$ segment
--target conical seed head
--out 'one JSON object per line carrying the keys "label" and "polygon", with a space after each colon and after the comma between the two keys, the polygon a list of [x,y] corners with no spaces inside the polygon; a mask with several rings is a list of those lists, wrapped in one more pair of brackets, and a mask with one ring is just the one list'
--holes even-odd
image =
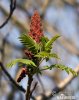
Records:
{"label": "conical seed head", "polygon": [[40,16],[37,10],[35,10],[34,14],[31,19],[31,22],[29,35],[38,43],[39,43],[41,38],[43,35],[43,29],[41,21]]}

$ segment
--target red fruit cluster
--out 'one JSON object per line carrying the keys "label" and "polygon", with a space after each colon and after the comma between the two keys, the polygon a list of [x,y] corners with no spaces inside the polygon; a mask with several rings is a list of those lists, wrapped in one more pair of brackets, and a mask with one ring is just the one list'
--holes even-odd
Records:
{"label": "red fruit cluster", "polygon": [[31,22],[29,35],[38,43],[39,43],[41,38],[43,35],[43,31],[42,24],[40,19],[40,15],[39,15],[38,11],[35,10],[34,14],[31,19]]}
{"label": "red fruit cluster", "polygon": [[18,78],[17,77],[17,82],[20,82],[25,76],[26,78],[26,74],[28,74],[28,72],[27,68],[23,68],[22,67],[21,72]]}

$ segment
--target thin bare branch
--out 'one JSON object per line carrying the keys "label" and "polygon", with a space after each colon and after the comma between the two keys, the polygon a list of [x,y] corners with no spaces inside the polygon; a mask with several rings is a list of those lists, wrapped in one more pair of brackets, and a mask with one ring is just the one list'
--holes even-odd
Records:
{"label": "thin bare branch", "polygon": [[39,82],[36,82],[32,90],[31,91],[30,96],[32,96],[32,94],[36,87],[38,83]]}
{"label": "thin bare branch", "polygon": [[16,0],[10,0],[10,12],[8,17],[2,25],[0,25],[0,28],[2,28],[7,24],[11,17],[16,7]]}
{"label": "thin bare branch", "polygon": [[21,91],[25,93],[26,91],[23,87],[18,85],[15,81],[7,71],[2,63],[0,61],[0,66],[2,70],[10,80],[13,84],[14,85]]}

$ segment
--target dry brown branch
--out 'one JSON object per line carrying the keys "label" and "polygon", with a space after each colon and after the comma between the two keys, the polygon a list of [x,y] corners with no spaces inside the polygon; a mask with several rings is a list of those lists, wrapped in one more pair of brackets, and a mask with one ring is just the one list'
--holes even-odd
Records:
{"label": "dry brown branch", "polygon": [[[13,22],[14,21],[15,24],[16,22],[16,25],[21,27],[21,29],[24,29],[27,33],[27,29],[29,29],[28,23],[24,23],[20,20],[17,18],[15,18],[17,17],[13,15],[11,18]],[[8,9],[5,9],[0,3],[0,9],[5,13],[3,14],[8,15],[10,13],[6,10]]]}
{"label": "dry brown branch", "polygon": [[7,71],[2,63],[0,61],[0,66],[2,70],[10,80],[13,84],[14,85],[18,88],[16,89],[18,89],[23,92],[25,93],[26,92],[24,88],[23,87],[18,85],[15,81]]}
{"label": "dry brown branch", "polygon": [[30,96],[32,96],[32,94],[36,87],[38,83],[37,81],[34,85],[33,89],[31,91]]}
{"label": "dry brown branch", "polygon": [[8,17],[5,21],[0,27],[1,28],[5,26],[7,24],[11,17],[16,7],[16,0],[10,0],[10,12]]}
{"label": "dry brown branch", "polygon": [[44,13],[46,11],[47,7],[48,6],[50,1],[49,0],[45,0],[43,5],[42,8],[42,13]]}

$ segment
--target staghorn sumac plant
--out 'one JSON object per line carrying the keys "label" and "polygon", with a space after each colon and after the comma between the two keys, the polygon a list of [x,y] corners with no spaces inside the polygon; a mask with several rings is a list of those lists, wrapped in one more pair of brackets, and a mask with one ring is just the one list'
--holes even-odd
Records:
{"label": "staghorn sumac plant", "polygon": [[42,22],[41,24],[40,16],[38,12],[38,11],[35,10],[34,14],[31,19],[30,32],[29,30],[28,34],[21,34],[21,37],[20,35],[19,39],[25,48],[24,52],[26,56],[26,59],[16,59],[12,61],[7,65],[8,67],[12,66],[17,63],[21,63],[22,66],[26,66],[24,67],[23,67],[19,76],[17,80],[17,82],[19,82],[25,77],[26,77],[27,74],[28,78],[28,83],[26,95],[26,100],[30,100],[31,92],[30,87],[31,89],[31,84],[33,79],[33,75],[38,74],[39,74],[44,70],[48,70],[46,69],[52,70],[50,69],[57,68],[63,70],[65,70],[68,74],[71,73],[74,75],[77,75],[77,73],[70,68],[64,65],[60,64],[53,64],[50,66],[43,66],[43,69],[40,69],[39,66],[43,60],[46,60],[46,63],[50,58],[54,58],[59,59],[58,55],[56,53],[52,52],[51,51],[53,43],[60,37],[60,35],[56,35],[50,39],[47,38],[49,37],[44,36],[43,31]]}

